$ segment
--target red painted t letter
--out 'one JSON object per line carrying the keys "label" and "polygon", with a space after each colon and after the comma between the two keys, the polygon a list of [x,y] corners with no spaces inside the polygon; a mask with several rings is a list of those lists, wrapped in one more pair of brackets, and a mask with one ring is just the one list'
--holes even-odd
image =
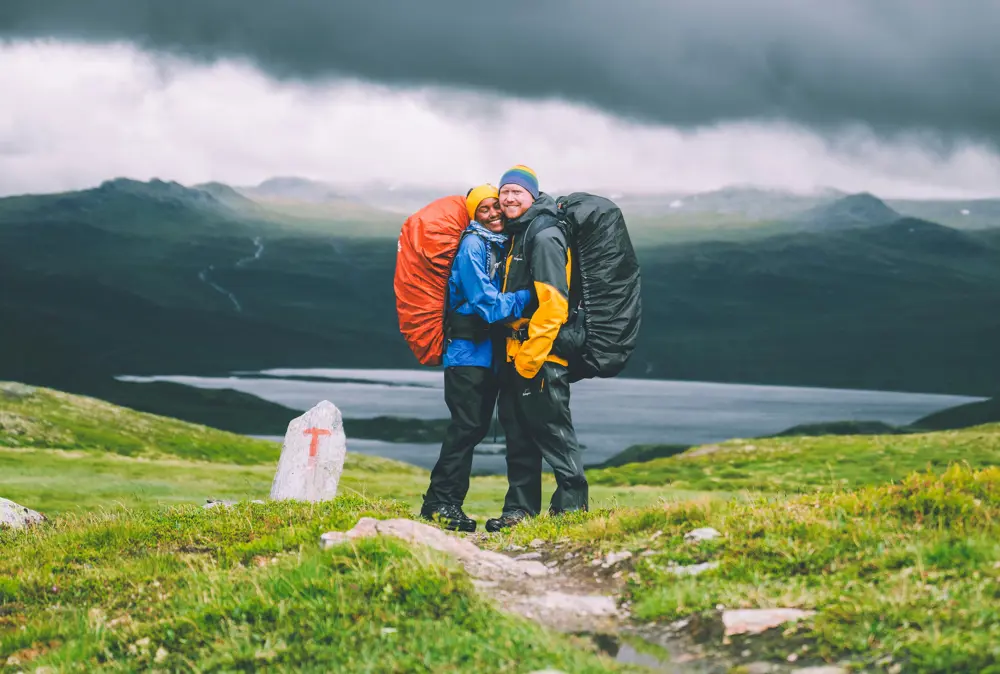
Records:
{"label": "red painted t letter", "polygon": [[331,431],[326,429],[316,428],[310,428],[305,430],[304,435],[312,435],[310,446],[309,457],[317,457],[319,437],[331,435]]}

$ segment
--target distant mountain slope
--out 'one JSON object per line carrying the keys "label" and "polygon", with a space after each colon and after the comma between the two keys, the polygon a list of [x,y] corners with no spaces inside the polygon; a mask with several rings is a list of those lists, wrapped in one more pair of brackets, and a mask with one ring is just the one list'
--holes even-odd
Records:
{"label": "distant mountain slope", "polygon": [[936,430],[956,429],[1000,422],[1000,396],[991,399],[950,408],[926,416],[913,423],[912,427],[917,429]]}
{"label": "distant mountain slope", "polygon": [[[95,392],[96,384],[118,374],[209,373],[269,367],[413,367],[415,361],[398,333],[391,280],[397,252],[393,236],[365,237],[363,228],[347,236],[323,224],[308,228],[256,216],[234,206],[224,185],[198,190],[167,183],[110,182],[95,191],[0,200],[0,377]],[[786,234],[741,242],[705,242],[640,247],[644,298],[643,334],[627,375],[667,378],[995,395],[1000,372],[1000,231],[962,232],[913,218],[884,225]]]}
{"label": "distant mountain slope", "polygon": [[1000,199],[940,200],[904,200],[885,200],[889,206],[903,214],[944,224],[948,226],[969,229],[1000,228]]}
{"label": "distant mountain slope", "polygon": [[[373,366],[384,363],[383,352],[402,354],[405,347],[396,331],[394,313],[377,309],[393,306],[391,283],[380,282],[396,255],[393,239],[339,239],[326,232],[305,232],[233,209],[208,192],[160,182],[111,181],[95,189],[74,193],[0,199],[0,323],[0,376],[85,391],[95,381],[115,374],[194,370],[220,372],[249,365],[311,364],[350,359]],[[376,281],[368,282],[367,267],[377,259]]]}
{"label": "distant mountain slope", "polygon": [[810,208],[833,201],[844,194],[835,190],[823,190],[808,194],[801,194],[785,190],[769,189],[747,186],[732,186],[717,190],[690,194],[625,194],[616,200],[625,212],[640,215],[679,213],[703,213],[737,215],[753,221],[781,219],[800,213]]}
{"label": "distant mountain slope", "polygon": [[806,229],[823,231],[861,227],[867,227],[887,224],[899,219],[901,215],[889,207],[881,200],[869,193],[861,193],[846,196],[831,202],[818,205],[800,214],[789,219],[789,222]]}
{"label": "distant mountain slope", "polygon": [[993,239],[918,221],[904,220],[889,225],[840,231],[788,234],[745,243],[696,243],[639,250],[644,296],[643,332],[629,371],[663,378],[948,392],[994,395],[1000,383],[1000,245]]}
{"label": "distant mountain slope", "polygon": [[257,199],[271,199],[317,203],[338,199],[344,199],[346,195],[338,193],[333,186],[322,182],[296,177],[275,177],[264,181],[257,186],[240,188],[241,192]]}
{"label": "distant mountain slope", "polygon": [[453,185],[439,188],[410,185],[394,185],[377,182],[359,185],[335,184],[298,177],[277,177],[266,180],[258,185],[238,187],[239,192],[255,200],[263,202],[294,203],[301,205],[350,204],[397,215],[411,213],[438,198],[451,194],[464,194],[472,185]]}

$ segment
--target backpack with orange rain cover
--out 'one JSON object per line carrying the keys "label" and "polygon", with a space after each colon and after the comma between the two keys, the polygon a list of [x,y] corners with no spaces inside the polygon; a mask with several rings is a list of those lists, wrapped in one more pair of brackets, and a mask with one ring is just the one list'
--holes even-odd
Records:
{"label": "backpack with orange rain cover", "polygon": [[463,233],[470,224],[465,197],[451,196],[436,200],[409,217],[403,224],[399,240],[394,282],[397,312],[400,331],[417,359],[422,365],[437,366],[442,363],[445,341],[445,318],[448,282],[453,261]]}

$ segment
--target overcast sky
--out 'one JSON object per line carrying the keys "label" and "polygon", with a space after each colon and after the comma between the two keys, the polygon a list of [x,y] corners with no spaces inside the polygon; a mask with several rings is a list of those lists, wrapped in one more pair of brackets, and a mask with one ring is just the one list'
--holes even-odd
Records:
{"label": "overcast sky", "polygon": [[452,0],[355,2],[234,0],[3,0],[0,15],[0,194],[79,188],[116,176],[250,184],[275,175],[297,175],[340,182],[382,181],[450,186],[494,179],[511,163],[528,163],[539,172],[543,189],[702,191],[736,183],[809,190],[823,185],[895,196],[1000,196],[1000,81],[995,34],[1000,22],[1000,3],[978,0],[949,3],[915,0],[804,2],[796,0],[629,2],[518,0],[501,4]]}

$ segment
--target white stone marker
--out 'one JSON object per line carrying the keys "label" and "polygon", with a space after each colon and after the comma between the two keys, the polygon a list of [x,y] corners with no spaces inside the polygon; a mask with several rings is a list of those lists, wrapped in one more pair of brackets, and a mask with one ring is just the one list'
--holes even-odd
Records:
{"label": "white stone marker", "polygon": [[334,404],[324,400],[289,424],[284,441],[276,473],[269,498],[280,500],[324,501],[335,498],[346,455],[346,439],[341,412]]}

